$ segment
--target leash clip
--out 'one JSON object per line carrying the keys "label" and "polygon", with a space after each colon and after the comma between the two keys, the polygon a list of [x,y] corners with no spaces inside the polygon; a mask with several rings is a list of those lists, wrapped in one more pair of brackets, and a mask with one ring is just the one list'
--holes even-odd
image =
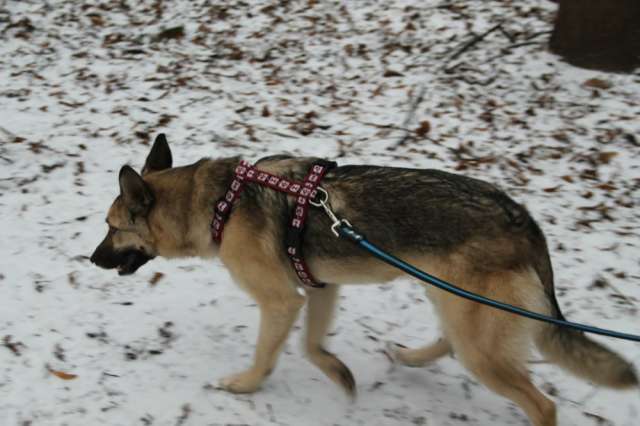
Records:
{"label": "leash clip", "polygon": [[346,225],[352,229],[352,226],[347,219],[339,219],[332,210],[329,204],[329,195],[327,191],[321,187],[317,187],[318,193],[324,197],[316,201],[309,199],[310,204],[315,207],[321,207],[330,219],[332,223],[330,228],[332,232],[336,237],[340,237],[340,233],[338,232],[338,228],[342,225]]}

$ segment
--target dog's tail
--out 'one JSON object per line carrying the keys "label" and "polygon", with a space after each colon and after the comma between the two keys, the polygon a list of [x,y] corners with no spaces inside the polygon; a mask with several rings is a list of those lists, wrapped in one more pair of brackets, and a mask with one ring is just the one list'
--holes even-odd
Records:
{"label": "dog's tail", "polygon": [[599,385],[619,389],[638,387],[639,383],[638,378],[633,366],[619,355],[603,345],[585,336],[583,332],[572,330],[551,325],[547,325],[538,337],[537,346],[549,361],[558,365],[575,375]]}
{"label": "dog's tail", "polygon": [[[635,387],[639,385],[638,377],[633,366],[619,355],[603,345],[589,338],[583,332],[549,324],[545,324],[541,327],[536,339],[536,345],[543,354],[549,361],[562,367],[575,375],[599,385],[620,389]],[[554,294],[553,273],[546,243],[542,240],[543,247],[537,247],[537,255],[533,266],[542,282],[554,316],[560,319],[564,319]]]}

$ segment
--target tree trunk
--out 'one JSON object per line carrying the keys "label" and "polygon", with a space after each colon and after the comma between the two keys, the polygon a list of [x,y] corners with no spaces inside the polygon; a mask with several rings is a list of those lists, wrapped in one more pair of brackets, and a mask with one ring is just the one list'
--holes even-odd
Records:
{"label": "tree trunk", "polygon": [[640,0],[560,0],[559,8],[553,33],[550,42],[550,47],[553,52],[560,55],[571,64],[581,67],[609,71],[617,71],[630,72],[640,65]]}

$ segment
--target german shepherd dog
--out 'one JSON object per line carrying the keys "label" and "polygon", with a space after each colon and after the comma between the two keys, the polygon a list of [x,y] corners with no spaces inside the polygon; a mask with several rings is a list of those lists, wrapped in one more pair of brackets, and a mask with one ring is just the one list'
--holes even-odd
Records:
{"label": "german shepherd dog", "polygon": [[[348,367],[325,348],[324,340],[333,318],[339,285],[391,281],[403,273],[378,261],[349,241],[335,238],[330,231],[331,220],[319,209],[310,209],[304,234],[303,254],[316,280],[330,284],[323,288],[299,292],[299,283],[284,249],[286,231],[294,200],[283,193],[248,183],[225,226],[222,244],[213,243],[210,228],[215,205],[231,184],[239,158],[203,159],[191,165],[172,168],[172,154],[163,134],[156,139],[140,175],[126,164],[119,172],[120,193],[107,212],[108,233],[90,259],[101,268],[116,269],[122,275],[131,274],[156,255],[170,258],[192,256],[208,258],[218,255],[238,284],[255,299],[262,315],[252,367],[221,380],[221,388],[238,393],[255,392],[274,368],[280,350],[301,308],[306,304],[308,309],[304,346],[309,359],[333,381],[353,395],[356,383]],[[332,168],[321,183],[337,216],[347,219],[372,241],[406,261],[462,288],[494,299],[558,318],[563,318],[554,294],[553,272],[544,235],[527,210],[491,183],[441,171],[355,165]],[[535,426],[556,426],[555,405],[532,384],[525,365],[532,342],[548,360],[593,383],[620,389],[639,385],[633,366],[613,351],[575,331],[530,320],[477,304],[429,287],[426,292],[438,312],[442,333],[440,340],[420,348],[394,347],[394,358],[405,365],[419,367],[451,353],[486,386],[519,405]],[[259,169],[301,182],[316,159],[287,156],[264,157],[256,165]]]}

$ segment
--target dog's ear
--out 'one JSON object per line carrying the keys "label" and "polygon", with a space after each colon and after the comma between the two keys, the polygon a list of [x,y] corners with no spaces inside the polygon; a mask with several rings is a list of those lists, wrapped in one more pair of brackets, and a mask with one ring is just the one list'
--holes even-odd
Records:
{"label": "dog's ear", "polygon": [[134,169],[127,165],[121,168],[119,175],[120,195],[124,204],[129,211],[132,222],[134,222],[137,216],[146,216],[152,206],[154,199],[152,191],[139,174]]}
{"label": "dog's ear", "polygon": [[150,172],[163,170],[172,167],[172,156],[170,148],[165,136],[162,132],[156,138],[142,170],[142,176]]}

